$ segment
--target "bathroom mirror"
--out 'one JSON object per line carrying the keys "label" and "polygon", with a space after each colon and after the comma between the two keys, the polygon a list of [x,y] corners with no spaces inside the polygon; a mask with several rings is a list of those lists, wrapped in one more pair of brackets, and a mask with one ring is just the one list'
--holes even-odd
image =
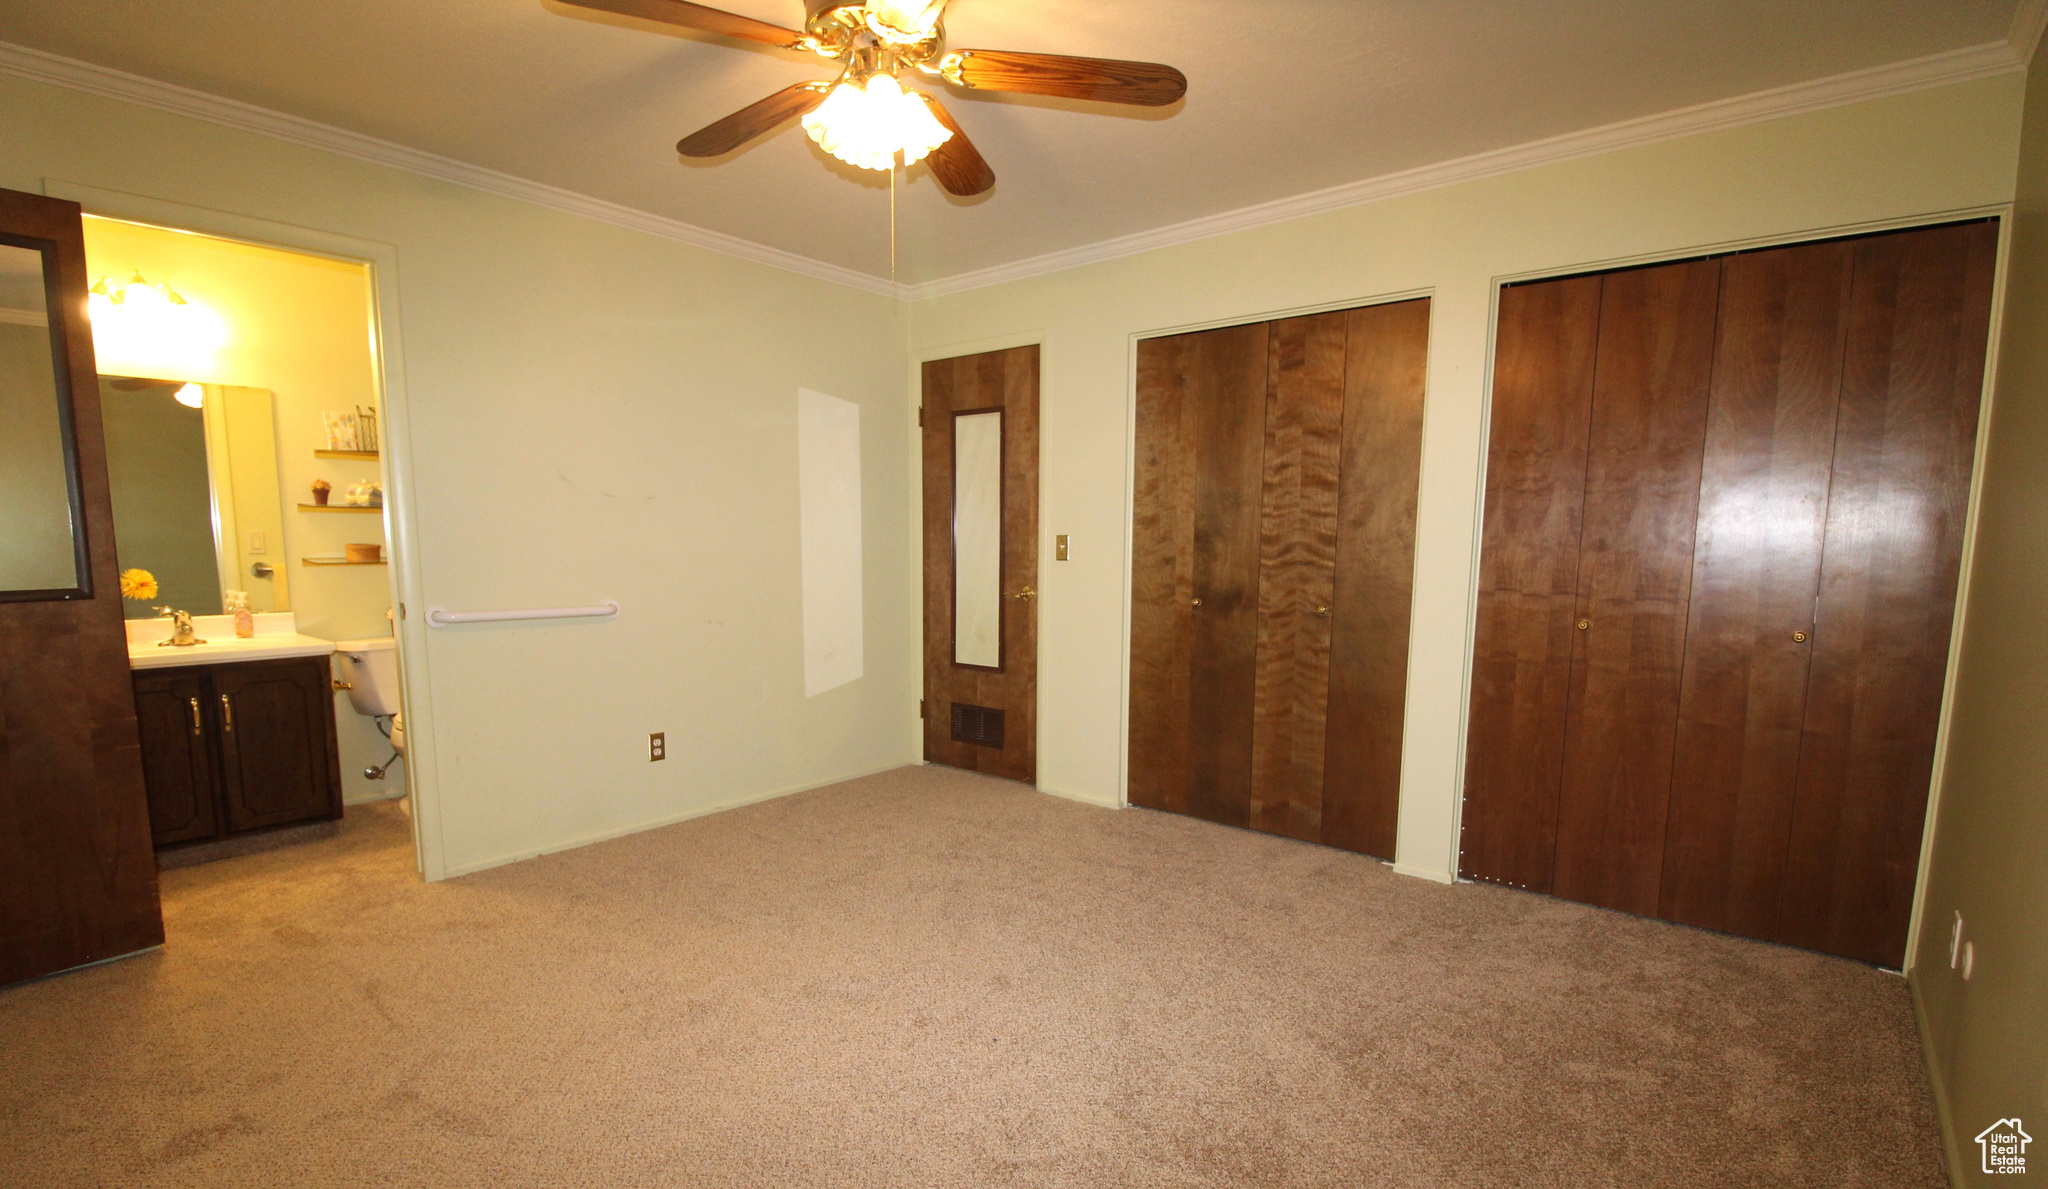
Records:
{"label": "bathroom mirror", "polygon": [[128,618],[147,618],[162,604],[204,615],[221,613],[224,590],[245,590],[254,612],[289,610],[282,497],[279,484],[273,395],[269,390],[139,377],[100,376],[100,394],[119,568],[147,570],[158,582],[156,596],[123,601]]}
{"label": "bathroom mirror", "polygon": [[55,246],[12,236],[0,236],[0,539],[0,601],[27,601],[91,597],[71,405],[60,319],[51,320],[54,284],[46,268]]}
{"label": "bathroom mirror", "polygon": [[954,661],[961,666],[1001,669],[1003,420],[1001,409],[959,412],[954,417]]}

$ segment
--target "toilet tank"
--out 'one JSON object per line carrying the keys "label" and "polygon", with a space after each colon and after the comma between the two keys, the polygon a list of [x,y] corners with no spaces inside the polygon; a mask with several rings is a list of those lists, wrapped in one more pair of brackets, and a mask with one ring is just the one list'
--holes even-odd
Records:
{"label": "toilet tank", "polygon": [[338,641],[335,654],[336,678],[353,686],[347,692],[355,711],[364,716],[396,715],[402,710],[397,655],[393,637]]}

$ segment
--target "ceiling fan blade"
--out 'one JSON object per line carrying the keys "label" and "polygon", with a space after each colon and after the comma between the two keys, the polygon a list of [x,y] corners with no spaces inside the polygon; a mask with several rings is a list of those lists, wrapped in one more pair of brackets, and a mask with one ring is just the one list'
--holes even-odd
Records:
{"label": "ceiling fan blade", "polygon": [[977,195],[986,191],[995,183],[993,171],[946,109],[937,99],[920,93],[941,125],[954,134],[925,158],[934,176],[948,193],[964,197]]}
{"label": "ceiling fan blade", "polygon": [[785,49],[807,49],[808,43],[805,34],[685,0],[561,0],[570,5],[758,42]]}
{"label": "ceiling fan blade", "polygon": [[677,151],[687,157],[716,157],[732,151],[789,120],[804,115],[823,101],[831,85],[821,82],[806,82],[791,86],[701,129],[678,143]]}
{"label": "ceiling fan blade", "polygon": [[1188,86],[1184,75],[1175,68],[1155,63],[988,50],[963,50],[946,54],[939,65],[943,78],[965,88],[1045,95],[1147,106],[1165,106],[1182,99]]}

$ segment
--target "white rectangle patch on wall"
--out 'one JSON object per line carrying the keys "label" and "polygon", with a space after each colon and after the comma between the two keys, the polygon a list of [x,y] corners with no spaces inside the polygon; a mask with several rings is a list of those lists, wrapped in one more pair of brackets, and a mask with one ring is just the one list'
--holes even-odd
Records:
{"label": "white rectangle patch on wall", "polygon": [[814,696],[861,678],[864,664],[862,573],[860,432],[859,405],[805,389],[798,389],[799,486],[806,696]]}

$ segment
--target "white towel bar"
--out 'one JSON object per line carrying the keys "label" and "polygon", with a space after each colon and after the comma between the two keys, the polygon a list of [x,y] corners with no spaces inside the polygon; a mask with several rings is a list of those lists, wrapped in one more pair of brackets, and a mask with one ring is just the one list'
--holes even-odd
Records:
{"label": "white towel bar", "polygon": [[463,623],[570,618],[613,618],[619,614],[620,606],[616,600],[608,600],[602,604],[595,606],[494,611],[452,612],[438,606],[429,608],[426,617],[429,626],[442,627]]}

